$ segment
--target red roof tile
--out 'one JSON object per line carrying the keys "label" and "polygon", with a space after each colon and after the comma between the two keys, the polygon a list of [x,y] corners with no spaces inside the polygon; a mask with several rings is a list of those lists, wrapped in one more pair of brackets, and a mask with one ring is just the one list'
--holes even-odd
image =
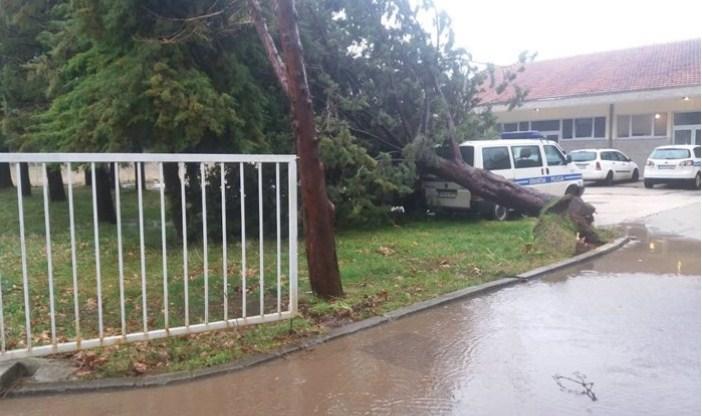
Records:
{"label": "red roof tile", "polygon": [[[700,85],[700,39],[691,40],[619,50],[534,62],[527,64],[524,72],[518,74],[514,83],[529,91],[526,97],[526,101],[656,89]],[[513,88],[509,87],[499,95],[492,89],[486,89],[481,98],[484,104],[506,103],[514,94]],[[498,68],[496,72],[497,82],[502,71]]]}

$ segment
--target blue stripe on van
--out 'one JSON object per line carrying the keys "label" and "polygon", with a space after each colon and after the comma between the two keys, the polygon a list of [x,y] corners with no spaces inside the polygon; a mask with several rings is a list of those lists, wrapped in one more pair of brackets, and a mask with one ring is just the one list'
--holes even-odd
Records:
{"label": "blue stripe on van", "polygon": [[571,174],[561,175],[543,176],[528,178],[523,178],[512,181],[516,184],[522,186],[535,185],[549,183],[578,180],[582,179],[582,174],[578,173]]}

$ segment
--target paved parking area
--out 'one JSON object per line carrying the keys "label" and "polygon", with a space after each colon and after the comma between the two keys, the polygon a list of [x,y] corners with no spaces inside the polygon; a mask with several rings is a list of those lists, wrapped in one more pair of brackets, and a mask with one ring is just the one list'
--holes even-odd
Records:
{"label": "paved parking area", "polygon": [[642,182],[636,183],[623,183],[612,186],[603,186],[586,184],[586,189],[583,195],[584,200],[594,205],[596,209],[596,225],[604,226],[630,222],[637,222],[645,217],[682,207],[688,207],[687,211],[699,218],[700,214],[700,191],[659,185],[652,189],[645,189]]}

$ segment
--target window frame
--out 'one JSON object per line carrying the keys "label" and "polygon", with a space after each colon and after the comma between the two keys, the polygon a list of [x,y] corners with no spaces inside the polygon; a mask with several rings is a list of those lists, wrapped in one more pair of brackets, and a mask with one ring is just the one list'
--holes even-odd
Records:
{"label": "window frame", "polygon": [[[509,148],[512,158],[512,163],[513,169],[521,169],[540,168],[544,167],[544,158],[542,154],[541,146],[528,144],[529,145],[510,145]],[[515,152],[515,148],[523,148],[526,147],[532,147],[536,148],[536,150],[538,157],[539,165],[535,166],[517,167],[517,161],[518,160],[517,155]]]}
{"label": "window frame", "polygon": [[[572,117],[561,119],[561,139],[571,141],[588,140],[607,140],[607,116],[595,115],[593,116]],[[576,137],[576,120],[585,120],[590,118],[590,135],[588,136]],[[597,119],[603,119],[604,123],[604,131],[601,137],[596,137],[596,131]],[[564,130],[566,124],[570,124],[570,137],[566,137]],[[565,123],[566,119],[570,121],[570,123]]]}
{"label": "window frame", "polygon": [[[616,139],[620,140],[655,139],[668,138],[670,129],[670,118],[668,112],[653,112],[651,113],[639,113],[617,114],[616,119],[617,124],[616,129]],[[633,134],[633,116],[651,116],[649,135],[635,136]],[[665,118],[665,133],[662,135],[656,135],[656,120],[655,115],[658,114]],[[627,136],[620,136],[620,130],[621,126],[620,119],[625,117],[628,121]]]}
{"label": "window frame", "polygon": [[[567,166],[568,164],[567,160],[560,150],[554,145],[547,144],[543,144],[543,148],[544,158],[548,167],[557,166]],[[559,156],[560,163],[554,164],[551,163],[547,149],[547,147],[552,148],[555,153]]]}
{"label": "window frame", "polygon": [[[507,143],[503,144],[505,145],[487,146],[482,148],[481,150],[482,168],[486,170],[492,171],[499,170],[508,170],[513,169],[514,164],[511,156],[510,149]],[[492,150],[495,149],[504,149],[506,152],[508,164],[508,167],[500,169],[490,168],[490,169],[486,167],[486,161],[485,154],[486,150]]]}

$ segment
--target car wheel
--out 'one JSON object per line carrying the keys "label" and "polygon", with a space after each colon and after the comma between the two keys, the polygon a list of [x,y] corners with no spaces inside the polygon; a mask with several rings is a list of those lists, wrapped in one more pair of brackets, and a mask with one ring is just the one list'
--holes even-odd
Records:
{"label": "car wheel", "polygon": [[700,189],[701,181],[701,177],[700,172],[698,172],[693,182],[693,188],[696,189]]}
{"label": "car wheel", "polygon": [[609,171],[604,181],[604,184],[607,186],[612,186],[614,181],[613,180],[613,172],[611,171]]}
{"label": "car wheel", "polygon": [[506,207],[499,205],[495,204],[493,210],[493,218],[498,221],[506,221],[509,217],[509,211]]}
{"label": "car wheel", "polygon": [[631,181],[634,182],[638,182],[639,178],[639,173],[638,169],[635,169],[632,175]]}
{"label": "car wheel", "polygon": [[650,181],[645,179],[644,182],[644,186],[649,189],[653,188],[654,185],[653,182]]}

